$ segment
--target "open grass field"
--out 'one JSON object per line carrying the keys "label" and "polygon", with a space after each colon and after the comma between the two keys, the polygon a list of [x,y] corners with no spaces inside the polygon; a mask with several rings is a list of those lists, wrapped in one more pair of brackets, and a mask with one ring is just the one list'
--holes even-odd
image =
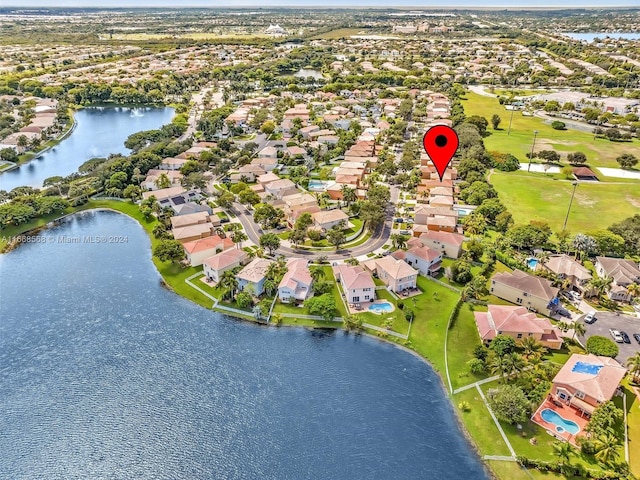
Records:
{"label": "open grass field", "polygon": [[[496,171],[491,174],[490,181],[499,193],[499,197],[512,214],[516,223],[528,223],[531,219],[547,221],[553,231],[561,231],[573,188],[571,182],[527,175],[521,175],[516,172],[506,173]],[[640,212],[640,183],[627,183],[623,185],[592,182],[594,183],[580,183],[577,187],[567,224],[567,230],[573,233],[585,232],[606,228],[612,224]]]}
{"label": "open grass field", "polygon": [[[474,317],[473,312],[469,303],[464,303],[461,307],[457,317],[453,326],[450,330],[447,340],[447,353],[452,385],[454,389],[477,381],[487,377],[487,373],[477,374],[471,373],[466,363],[473,358],[473,351],[476,346],[481,344]],[[477,306],[474,308],[479,311],[486,311],[487,307]]]}
{"label": "open grass field", "polygon": [[[466,99],[462,101],[466,116],[481,115],[489,120],[493,114],[498,114],[501,118],[500,130],[495,131],[489,126],[490,135],[483,140],[488,151],[498,151],[515,155],[521,161],[527,161],[526,155],[531,149],[535,129],[539,132],[536,138],[535,151],[546,149],[555,149],[559,152],[567,152],[580,151],[586,154],[589,166],[599,166],[615,168],[620,167],[614,159],[624,153],[637,153],[640,149],[640,141],[636,139],[632,142],[611,142],[605,139],[594,139],[593,134],[572,130],[555,130],[549,125],[545,124],[543,119],[523,116],[519,110],[514,112],[510,136],[507,132],[511,113],[498,103],[497,98],[483,96],[467,91]],[[566,153],[562,157],[566,160]]]}

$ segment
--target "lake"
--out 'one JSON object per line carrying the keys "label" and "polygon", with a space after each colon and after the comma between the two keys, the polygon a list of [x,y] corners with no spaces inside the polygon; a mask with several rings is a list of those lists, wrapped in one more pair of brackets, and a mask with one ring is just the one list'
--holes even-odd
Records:
{"label": "lake", "polygon": [[322,80],[325,78],[322,73],[322,72],[317,70],[311,69],[306,69],[302,68],[292,76],[307,79],[305,78],[312,77],[317,80]]}
{"label": "lake", "polygon": [[[265,327],[233,319],[198,306],[163,288],[150,258],[150,241],[136,221],[114,212],[94,211],[75,215],[60,226],[44,232],[34,241],[0,257],[0,403],[2,410],[0,417],[0,478],[224,479],[487,479],[481,463],[462,434],[436,374],[425,362],[395,347],[372,338],[331,331]],[[118,236],[121,243],[96,243],[101,237]]]}
{"label": "lake", "polygon": [[66,176],[77,171],[78,167],[91,158],[107,156],[112,153],[117,154],[127,154],[131,151],[124,147],[124,142],[128,136],[139,131],[156,129],[172,121],[174,109],[168,107],[162,108],[142,107],[138,108],[118,107],[90,107],[75,112],[76,127],[70,136],[38,158],[14,170],[0,174],[0,190],[8,191],[19,186],[41,187],[45,179],[57,175]]}
{"label": "lake", "polygon": [[605,37],[609,37],[614,39],[633,40],[640,40],[640,33],[609,33],[605,32],[591,33],[578,33],[568,32],[566,33],[562,33],[561,35],[567,36],[576,40],[585,41],[591,43],[595,38],[604,39]]}

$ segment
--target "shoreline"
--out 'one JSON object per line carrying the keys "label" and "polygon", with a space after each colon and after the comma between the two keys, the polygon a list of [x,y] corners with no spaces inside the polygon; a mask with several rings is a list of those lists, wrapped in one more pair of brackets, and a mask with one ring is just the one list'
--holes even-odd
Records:
{"label": "shoreline", "polygon": [[[231,312],[218,310],[214,307],[207,307],[191,299],[179,294],[171,285],[159,270],[151,255],[151,260],[161,280],[162,286],[178,296],[201,307],[216,313],[230,317],[238,321],[242,321],[269,328],[278,328],[282,327],[295,328],[301,328],[309,330],[328,330],[341,331],[357,335],[363,335],[402,350],[420,360],[430,368],[439,380],[439,385],[448,401],[450,407],[460,431],[482,465],[483,469],[489,478],[494,479],[499,478],[491,469],[488,463],[484,460],[479,448],[466,428],[458,410],[453,402],[453,397],[447,388],[443,375],[429,360],[416,351],[391,339],[375,335],[363,329],[352,332],[348,332],[341,326],[323,326],[301,325],[290,323],[270,324],[258,321],[248,315],[246,316],[235,315]],[[59,225],[67,218],[86,212],[95,212],[106,211],[124,215],[133,220],[144,232],[150,242],[149,248],[152,248],[151,241],[151,235],[137,219],[130,215],[117,209],[106,207],[93,207],[84,209],[80,208],[76,211],[65,214],[39,227],[23,232],[22,236],[40,232]],[[3,253],[7,253],[20,245],[19,241],[9,249]]]}

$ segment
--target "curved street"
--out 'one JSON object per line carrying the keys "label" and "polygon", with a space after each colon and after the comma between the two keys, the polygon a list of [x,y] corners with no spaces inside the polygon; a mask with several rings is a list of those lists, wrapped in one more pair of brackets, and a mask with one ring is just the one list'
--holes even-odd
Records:
{"label": "curved street", "polygon": [[[351,248],[344,248],[336,252],[331,250],[319,251],[314,251],[282,245],[275,253],[289,257],[293,255],[314,259],[325,256],[330,260],[344,260],[348,258],[353,258],[370,253],[382,247],[390,238],[395,210],[395,205],[399,196],[399,190],[394,186],[390,187],[391,199],[386,210],[386,218],[382,227],[377,230],[374,234],[362,244]],[[244,206],[236,202],[230,210],[237,218],[242,225],[246,234],[251,241],[257,245],[260,245],[260,236],[264,233],[260,226],[253,219],[252,214],[248,212]]]}

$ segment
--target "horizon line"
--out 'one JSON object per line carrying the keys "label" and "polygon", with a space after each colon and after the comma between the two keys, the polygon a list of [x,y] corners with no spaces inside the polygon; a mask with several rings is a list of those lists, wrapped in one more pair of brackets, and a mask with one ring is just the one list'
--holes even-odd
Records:
{"label": "horizon line", "polygon": [[376,10],[404,10],[409,9],[416,10],[441,11],[462,10],[469,11],[492,10],[535,10],[539,11],[550,10],[612,10],[619,9],[640,10],[637,5],[609,5],[605,4],[601,5],[574,6],[570,5],[561,6],[547,5],[516,6],[492,5],[464,5],[444,6],[417,4],[411,4],[394,6],[376,5],[367,6],[359,4],[347,4],[325,5],[317,4],[301,5],[282,3],[284,4],[274,4],[267,7],[258,4],[254,5],[247,4],[238,6],[230,5],[209,6],[194,4],[178,6],[164,5],[142,5],[133,6],[121,5],[105,6],[83,5],[58,5],[54,6],[42,5],[5,5],[0,7],[2,9],[16,9],[23,10],[44,9],[48,10],[77,9],[112,10],[118,9],[135,10],[155,9],[172,10],[192,9],[209,10],[238,10],[257,9],[265,11],[283,9],[309,9],[330,10],[341,9]]}

